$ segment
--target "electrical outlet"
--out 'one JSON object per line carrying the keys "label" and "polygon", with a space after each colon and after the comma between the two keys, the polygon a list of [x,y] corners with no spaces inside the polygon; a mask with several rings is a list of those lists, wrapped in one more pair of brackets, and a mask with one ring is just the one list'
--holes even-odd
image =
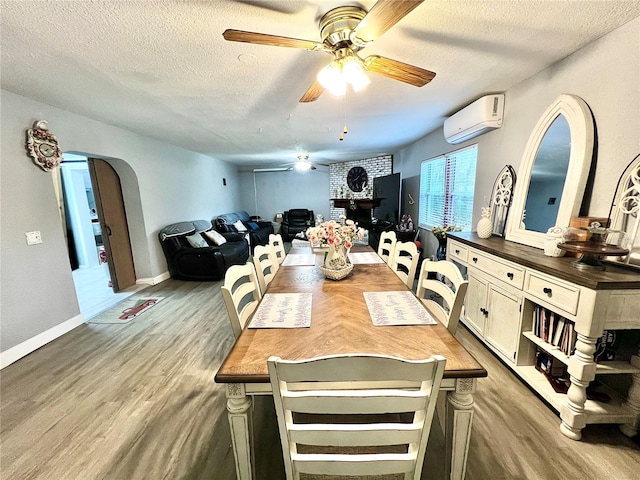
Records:
{"label": "electrical outlet", "polygon": [[39,231],[30,231],[32,232],[27,232],[25,233],[27,242],[27,245],[31,245],[40,244],[42,243],[41,232]]}

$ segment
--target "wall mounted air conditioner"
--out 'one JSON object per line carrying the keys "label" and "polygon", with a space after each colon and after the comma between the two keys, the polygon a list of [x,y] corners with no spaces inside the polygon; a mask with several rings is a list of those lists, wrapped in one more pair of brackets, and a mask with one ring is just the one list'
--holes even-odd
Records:
{"label": "wall mounted air conditioner", "polygon": [[447,142],[453,144],[461,143],[476,136],[480,135],[490,130],[502,127],[504,104],[504,94],[494,94],[485,96],[477,100],[445,120],[444,125],[444,135]]}

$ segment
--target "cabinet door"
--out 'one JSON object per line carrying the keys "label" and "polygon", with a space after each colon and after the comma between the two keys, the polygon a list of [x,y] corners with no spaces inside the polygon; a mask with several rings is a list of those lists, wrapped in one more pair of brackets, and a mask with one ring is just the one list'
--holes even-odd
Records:
{"label": "cabinet door", "polygon": [[484,336],[485,321],[485,315],[488,285],[488,281],[481,277],[476,275],[474,271],[470,269],[468,272],[468,288],[465,301],[465,315],[466,323],[479,333],[482,336]]}
{"label": "cabinet door", "polygon": [[520,336],[521,314],[521,297],[510,293],[494,285],[488,285],[488,294],[487,307],[488,313],[485,328],[485,339],[489,343],[509,360],[515,361],[516,351]]}

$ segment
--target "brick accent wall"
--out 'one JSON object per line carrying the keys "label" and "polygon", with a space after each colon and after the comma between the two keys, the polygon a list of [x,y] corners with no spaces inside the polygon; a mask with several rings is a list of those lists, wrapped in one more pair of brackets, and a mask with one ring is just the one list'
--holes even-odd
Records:
{"label": "brick accent wall", "polygon": [[[393,155],[382,156],[339,163],[334,163],[330,164],[330,198],[372,198],[373,178],[389,175],[393,173]],[[367,171],[368,181],[368,185],[364,188],[362,192],[354,192],[349,189],[346,182],[347,173],[353,166],[361,166]],[[345,208],[335,208],[332,201],[331,206],[331,219],[338,220],[340,215],[345,213]]]}

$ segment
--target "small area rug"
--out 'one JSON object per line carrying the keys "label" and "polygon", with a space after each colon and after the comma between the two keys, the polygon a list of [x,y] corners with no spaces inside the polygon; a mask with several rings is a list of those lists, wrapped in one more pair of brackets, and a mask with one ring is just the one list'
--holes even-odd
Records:
{"label": "small area rug", "polygon": [[125,300],[117,305],[93,318],[87,320],[87,323],[102,324],[122,324],[127,323],[148,310],[164,299],[164,297],[147,297],[143,298],[137,297],[133,297]]}

